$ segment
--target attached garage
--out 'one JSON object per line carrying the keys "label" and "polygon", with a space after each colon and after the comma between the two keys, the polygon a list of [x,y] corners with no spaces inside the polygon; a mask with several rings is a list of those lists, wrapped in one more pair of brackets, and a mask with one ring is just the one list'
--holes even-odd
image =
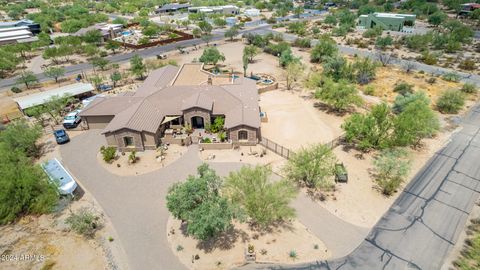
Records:
{"label": "attached garage", "polygon": [[114,117],[113,115],[111,116],[105,115],[107,116],[82,116],[82,120],[87,129],[104,129],[113,118]]}

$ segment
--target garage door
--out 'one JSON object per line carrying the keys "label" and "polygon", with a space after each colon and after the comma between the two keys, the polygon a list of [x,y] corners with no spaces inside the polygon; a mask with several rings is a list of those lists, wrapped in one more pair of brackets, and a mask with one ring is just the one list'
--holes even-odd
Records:
{"label": "garage door", "polygon": [[101,129],[105,128],[108,124],[113,118],[113,116],[87,116],[89,117],[84,117],[84,119],[88,124],[89,129]]}

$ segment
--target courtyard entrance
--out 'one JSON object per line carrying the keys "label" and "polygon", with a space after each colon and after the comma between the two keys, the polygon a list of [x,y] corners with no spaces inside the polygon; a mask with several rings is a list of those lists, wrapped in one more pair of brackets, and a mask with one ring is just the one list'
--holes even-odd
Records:
{"label": "courtyard entrance", "polygon": [[191,118],[192,128],[199,129],[203,129],[204,127],[204,118],[199,116],[196,116]]}

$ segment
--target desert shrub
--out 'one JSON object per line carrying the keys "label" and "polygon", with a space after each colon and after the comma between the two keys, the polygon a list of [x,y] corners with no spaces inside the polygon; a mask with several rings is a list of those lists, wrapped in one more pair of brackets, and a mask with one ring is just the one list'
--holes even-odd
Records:
{"label": "desert shrub", "polygon": [[310,61],[314,63],[319,63],[324,61],[327,57],[331,57],[337,54],[338,53],[338,49],[335,41],[331,38],[327,36],[324,36],[320,37],[319,41],[312,50],[311,53],[310,57]]}
{"label": "desert shrub", "polygon": [[283,180],[274,182],[270,181],[271,171],[269,167],[262,166],[250,167],[245,166],[236,172],[231,172],[225,180],[225,193],[231,199],[233,203],[240,205],[240,208],[250,217],[254,224],[264,227],[271,225],[272,223],[290,218],[295,215],[295,210],[289,206],[290,202],[296,197],[296,189],[291,181]]}
{"label": "desert shrub", "polygon": [[281,42],[277,44],[270,44],[264,48],[264,51],[275,56],[280,56],[283,51],[290,49],[290,45],[286,42]]}
{"label": "desert shrub", "polygon": [[392,45],[393,44],[393,40],[391,36],[387,36],[385,37],[377,37],[376,42],[375,40],[375,45],[380,48],[383,49],[384,49],[388,46]]}
{"label": "desert shrub", "polygon": [[375,168],[375,179],[377,183],[383,194],[388,196],[393,194],[400,186],[407,176],[410,170],[410,162],[406,151],[402,149],[386,149],[381,152],[376,158],[373,163]]}
{"label": "desert shrub", "polygon": [[459,82],[461,78],[461,77],[458,73],[454,72],[449,72],[447,73],[446,73],[442,75],[442,79],[446,81],[457,82]]}
{"label": "desert shrub", "polygon": [[101,226],[100,218],[94,214],[86,208],[82,208],[76,213],[71,213],[69,217],[66,220],[66,224],[68,224],[73,231],[84,236],[89,237],[93,237],[96,231]]}
{"label": "desert shrub", "polygon": [[397,84],[396,84],[393,90],[393,91],[398,93],[404,96],[408,94],[414,93],[413,92],[413,85],[407,83],[403,81]]}
{"label": "desert shrub", "polygon": [[201,143],[212,143],[212,140],[208,137],[203,138],[201,139]]}
{"label": "desert shrub", "polygon": [[471,94],[477,93],[478,90],[475,84],[471,83],[465,83],[460,90],[464,93]]}
{"label": "desert shrub", "polygon": [[18,87],[14,86],[13,86],[11,89],[12,92],[15,93],[19,93],[23,91]]}
{"label": "desert shrub", "polygon": [[427,50],[425,50],[418,59],[428,65],[433,65],[437,64],[437,61],[438,57],[434,54]]}
{"label": "desert shrub", "polygon": [[439,111],[443,113],[447,113],[452,114],[456,113],[463,108],[465,101],[465,97],[462,92],[455,90],[448,90],[444,92],[443,92],[436,102],[436,106]]}
{"label": "desert shrub", "polygon": [[338,55],[333,56],[325,58],[325,59],[322,65],[323,69],[323,75],[331,77],[333,80],[338,81],[344,79],[350,81],[354,80],[354,72],[352,64],[348,63],[345,57]]}
{"label": "desert shrub", "polygon": [[211,126],[211,132],[216,133],[217,133],[223,130],[224,128],[225,118],[220,116],[214,119],[214,123]]}
{"label": "desert shrub", "polygon": [[109,163],[113,161],[115,159],[116,155],[116,148],[112,146],[107,146],[109,147],[102,146],[100,149],[100,154],[101,152],[104,161]]}
{"label": "desert shrub", "polygon": [[472,70],[476,69],[475,61],[468,59],[467,59],[463,61],[459,64],[459,68],[466,70]]}
{"label": "desert shrub", "polygon": [[412,93],[408,93],[404,95],[400,94],[396,96],[392,109],[393,109],[393,112],[397,114],[403,112],[406,106],[413,102],[417,101],[421,101],[424,104],[428,105],[430,104],[430,100],[427,96],[424,91],[417,91],[419,92]]}
{"label": "desert shrub", "polygon": [[376,26],[378,27],[371,28],[367,30],[363,33],[363,37],[368,38],[374,38],[381,35],[383,31],[383,28],[380,26]]}
{"label": "desert shrub", "polygon": [[306,186],[310,188],[318,188],[324,190],[328,190],[332,188],[334,184],[333,178],[334,166],[336,158],[331,149],[327,145],[316,144],[308,148],[304,148],[294,154],[283,169],[285,174],[286,178],[290,180]]}
{"label": "desert shrub", "polygon": [[133,152],[130,152],[128,159],[130,163],[136,163],[137,161],[136,151],[131,151]]}
{"label": "desert shrub", "polygon": [[363,93],[366,95],[374,96],[375,94],[375,89],[372,85],[368,85],[364,88]]}
{"label": "desert shrub", "polygon": [[293,46],[294,46],[302,48],[310,48],[311,46],[311,39],[307,38],[298,38],[294,41]]}
{"label": "desert shrub", "polygon": [[376,71],[379,65],[378,62],[374,61],[367,57],[363,57],[358,59],[354,62],[352,66],[354,70],[357,83],[362,84],[366,84],[370,82],[375,79],[376,75]]}

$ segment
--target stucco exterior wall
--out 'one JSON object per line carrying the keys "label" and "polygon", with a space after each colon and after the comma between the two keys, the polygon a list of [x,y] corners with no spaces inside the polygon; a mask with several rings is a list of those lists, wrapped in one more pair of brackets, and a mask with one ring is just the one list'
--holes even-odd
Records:
{"label": "stucco exterior wall", "polygon": [[[243,125],[242,126],[238,126],[227,130],[228,136],[231,141],[236,145],[257,145],[260,134],[258,129]],[[238,135],[239,131],[247,131],[247,140],[239,140],[239,139]]]}
{"label": "stucco exterior wall", "polygon": [[89,129],[101,129],[105,128],[108,124],[113,118],[115,116],[83,116],[81,121],[85,123],[84,126]]}
{"label": "stucco exterior wall", "polygon": [[203,117],[204,121],[204,124],[210,124],[211,122],[211,116],[209,111],[204,109],[198,108],[192,108],[184,111],[184,118],[185,124],[192,126],[191,118],[197,116]]}

